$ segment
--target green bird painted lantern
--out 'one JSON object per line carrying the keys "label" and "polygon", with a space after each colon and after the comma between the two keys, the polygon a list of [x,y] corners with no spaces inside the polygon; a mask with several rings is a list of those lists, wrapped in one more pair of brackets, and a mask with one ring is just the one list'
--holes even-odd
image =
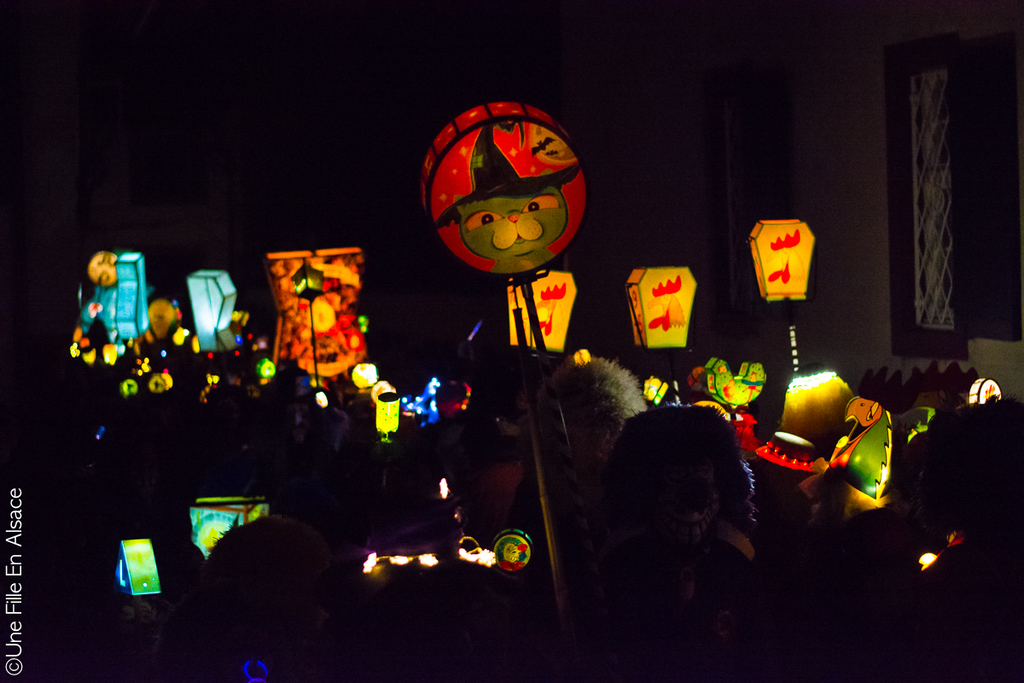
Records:
{"label": "green bird painted lantern", "polygon": [[846,422],[853,422],[849,435],[840,438],[835,447],[829,466],[840,471],[844,480],[856,489],[877,501],[883,497],[887,488],[890,465],[892,437],[891,415],[877,402],[855,396],[848,404],[846,411]]}
{"label": "green bird painted lantern", "polygon": [[738,372],[733,374],[729,365],[726,361],[716,358],[711,358],[705,366],[703,376],[708,394],[721,404],[734,408],[747,405],[756,399],[762,391],[766,376],[762,363],[750,362],[742,363]]}

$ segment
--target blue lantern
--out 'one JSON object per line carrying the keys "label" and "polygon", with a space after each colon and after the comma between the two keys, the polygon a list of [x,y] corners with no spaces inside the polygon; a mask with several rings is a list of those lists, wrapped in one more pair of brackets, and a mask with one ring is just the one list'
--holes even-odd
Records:
{"label": "blue lantern", "polygon": [[187,276],[187,280],[193,311],[194,320],[200,352],[228,351],[235,349],[238,345],[238,340],[230,328],[237,292],[229,275],[226,270],[199,270]]}

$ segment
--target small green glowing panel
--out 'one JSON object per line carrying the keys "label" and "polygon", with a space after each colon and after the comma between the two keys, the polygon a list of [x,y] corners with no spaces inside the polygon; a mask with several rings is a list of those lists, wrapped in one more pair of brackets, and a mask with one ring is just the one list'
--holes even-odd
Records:
{"label": "small green glowing panel", "polygon": [[155,557],[150,539],[135,539],[121,541],[116,577],[118,590],[133,595],[155,594],[161,592],[159,579]]}

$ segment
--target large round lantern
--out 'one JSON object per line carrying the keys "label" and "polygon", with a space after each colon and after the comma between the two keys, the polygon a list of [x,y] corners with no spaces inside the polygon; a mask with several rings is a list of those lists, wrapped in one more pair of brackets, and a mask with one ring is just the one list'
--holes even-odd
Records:
{"label": "large round lantern", "polygon": [[565,132],[549,115],[525,104],[503,102],[478,106],[458,116],[441,131],[426,155],[421,174],[421,196],[423,205],[447,247],[463,261],[480,270],[498,273],[519,273],[534,270],[551,260],[567,246],[581,222],[585,201],[585,183],[578,159],[568,144]]}

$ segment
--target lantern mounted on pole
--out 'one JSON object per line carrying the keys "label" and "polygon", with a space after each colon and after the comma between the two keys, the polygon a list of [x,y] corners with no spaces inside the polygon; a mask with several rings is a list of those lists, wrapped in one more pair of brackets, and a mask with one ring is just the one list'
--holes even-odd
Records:
{"label": "lantern mounted on pole", "polygon": [[[572,273],[559,271],[550,271],[545,275],[537,279],[533,285],[533,303],[537,311],[546,351],[560,353],[564,352],[567,334],[577,290]],[[531,348],[536,348],[537,344],[529,323],[527,308],[521,287],[516,287],[511,284],[507,288],[511,346],[517,346],[519,341],[515,316],[517,312],[522,316],[526,340]]]}
{"label": "lantern mounted on pole", "polygon": [[[635,268],[627,279],[626,289],[629,300],[635,345],[650,349],[661,349],[686,348],[696,287],[696,281],[688,267]],[[670,383],[677,398],[679,391],[671,351],[667,351],[670,368]]]}
{"label": "lantern mounted on pole", "polygon": [[469,265],[488,272],[511,274],[535,270],[559,254],[575,235],[582,218],[585,201],[585,183],[580,163],[567,141],[568,136],[548,114],[522,103],[499,102],[478,106],[459,115],[437,135],[424,160],[420,179],[421,201],[443,242],[456,256]]}
{"label": "lantern mounted on pole", "polygon": [[316,328],[314,323],[313,302],[317,297],[323,294],[323,287],[324,273],[322,269],[314,268],[309,262],[304,262],[291,277],[296,295],[307,301],[310,314],[310,330],[312,342],[312,350],[314,373],[314,385],[319,385],[319,373],[317,363]]}
{"label": "lantern mounted on pole", "polygon": [[[562,311],[556,310],[562,292],[541,287],[535,302],[533,286],[542,267],[565,249],[581,223],[586,196],[584,173],[563,129],[546,113],[519,102],[492,102],[463,112],[445,126],[432,143],[423,162],[420,182],[421,202],[441,241],[463,262],[479,270],[511,276],[509,298],[522,367],[539,496],[544,520],[556,602],[563,635],[574,642],[574,627],[566,574],[561,570],[558,537],[548,497],[536,401],[536,377],[526,371],[529,358],[526,343],[534,342],[544,385],[559,411],[548,352],[548,333],[537,314],[543,300],[552,305],[550,327],[557,326]],[[601,595],[594,552],[578,494],[573,498],[585,577],[595,597]],[[576,479],[567,440],[556,440],[566,477]],[[556,419],[552,426],[564,430],[563,419]]]}
{"label": "lantern mounted on pole", "polygon": [[[762,220],[756,224],[749,238],[760,294],[767,301],[806,301],[810,278],[815,236],[806,222],[794,219],[784,220]],[[790,341],[794,374],[799,371],[795,329],[795,314],[791,303],[787,303],[789,318]]]}

